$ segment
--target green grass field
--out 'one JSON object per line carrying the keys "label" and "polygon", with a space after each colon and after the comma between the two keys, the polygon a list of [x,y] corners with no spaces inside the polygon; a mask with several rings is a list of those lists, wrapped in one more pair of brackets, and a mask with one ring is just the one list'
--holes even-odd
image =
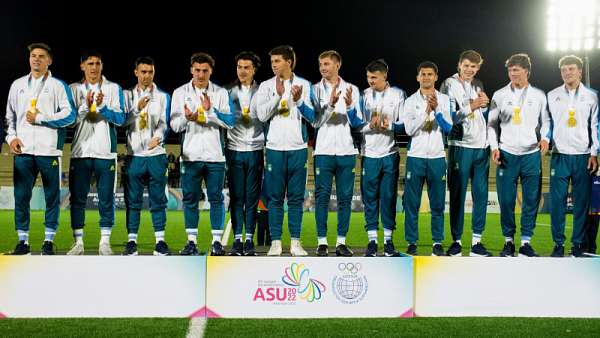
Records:
{"label": "green grass field", "polygon": [[[183,211],[169,211],[167,216],[166,239],[172,251],[177,251],[184,246],[186,239],[183,223]],[[551,238],[550,223],[550,216],[546,214],[539,214],[532,244],[539,254],[546,256],[550,254],[554,245]],[[12,251],[17,240],[12,211],[0,211],[0,253],[6,253]],[[490,251],[497,256],[504,243],[499,223],[499,214],[488,214],[486,229],[483,236],[483,242]],[[362,213],[352,213],[349,233],[347,237],[347,244],[353,248],[360,249],[365,247],[367,243],[367,237],[364,227],[364,217]],[[84,240],[87,252],[92,254],[96,252],[99,240],[98,213],[90,210],[86,215],[86,227]],[[65,253],[71,246],[73,241],[68,211],[61,211],[60,224],[55,240],[56,248],[59,253]],[[138,245],[141,253],[152,253],[154,246],[154,238],[149,211],[143,211],[142,216],[142,222],[138,239]],[[121,253],[127,240],[124,211],[116,211],[116,223],[111,240],[115,254]],[[431,255],[430,214],[421,214],[419,220],[419,255]],[[43,211],[34,211],[31,216],[30,242],[34,251],[39,251],[42,243],[44,234],[43,221]],[[303,218],[302,241],[305,247],[314,248],[317,242],[314,213],[305,213]],[[207,212],[202,212],[200,217],[199,236],[199,248],[205,252],[208,248],[211,237]],[[394,235],[394,242],[398,249],[405,250],[406,244],[404,240],[404,214],[398,214],[396,220],[398,227]],[[328,238],[331,245],[335,244],[336,232],[336,213],[329,213],[329,221]],[[465,217],[465,229],[463,237],[463,247],[467,247],[471,240],[470,217],[468,213]],[[445,228],[446,239],[444,245],[446,249],[451,241],[448,219],[446,215]],[[570,238],[572,230],[572,218],[568,214],[567,223],[567,238]],[[289,234],[284,224],[284,247],[289,244]],[[468,249],[463,249],[463,254],[468,254]],[[517,225],[519,220],[517,214]]]}
{"label": "green grass field", "polygon": [[[230,319],[212,319],[208,321],[205,332],[205,337],[364,337],[462,337],[592,337],[597,336],[600,329],[600,320],[588,319],[505,318],[463,318],[370,319],[328,319],[278,320],[272,319],[252,320]],[[0,334],[4,337],[160,337],[185,337],[188,325],[187,319],[47,319],[43,320],[29,319],[0,319]]]}

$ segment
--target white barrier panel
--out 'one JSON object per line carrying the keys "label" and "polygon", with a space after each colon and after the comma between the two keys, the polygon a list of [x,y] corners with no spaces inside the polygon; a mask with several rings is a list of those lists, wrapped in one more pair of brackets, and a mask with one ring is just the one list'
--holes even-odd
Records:
{"label": "white barrier panel", "polygon": [[337,258],[259,257],[255,258],[215,257],[207,257],[207,317],[262,318],[372,317],[413,317],[413,263],[411,258]]}
{"label": "white barrier panel", "polygon": [[62,256],[44,257],[24,256],[0,256],[0,317],[186,317],[204,314],[206,257],[162,257],[142,256],[136,257]]}
{"label": "white barrier panel", "polygon": [[415,257],[415,312],[416,316],[499,316],[522,317],[600,317],[600,259],[542,258],[467,258],[459,259],[447,257]]}

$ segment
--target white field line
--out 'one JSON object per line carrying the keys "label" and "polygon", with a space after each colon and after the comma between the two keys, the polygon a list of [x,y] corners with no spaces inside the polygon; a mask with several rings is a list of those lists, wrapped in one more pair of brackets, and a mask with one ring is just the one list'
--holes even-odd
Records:
{"label": "white field line", "polygon": [[186,338],[200,338],[204,337],[204,333],[206,326],[207,322],[207,318],[205,317],[195,317],[190,320],[190,322],[187,333]]}

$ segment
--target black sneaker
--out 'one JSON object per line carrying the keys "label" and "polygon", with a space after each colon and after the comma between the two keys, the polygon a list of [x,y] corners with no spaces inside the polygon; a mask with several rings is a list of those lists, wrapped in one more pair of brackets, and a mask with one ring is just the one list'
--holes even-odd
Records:
{"label": "black sneaker", "polygon": [[368,242],[367,248],[365,252],[365,257],[376,257],[377,255],[377,249],[378,249],[376,241],[373,240]]}
{"label": "black sneaker", "polygon": [[440,244],[434,244],[432,248],[432,256],[446,256],[446,253],[445,253],[442,245]]}
{"label": "black sneaker", "polygon": [[581,258],[582,257],[586,257],[588,256],[584,255],[584,251],[581,245],[573,245],[571,249],[571,254],[570,252],[571,257]]}
{"label": "black sneaker", "polygon": [[243,255],[246,256],[256,256],[256,253],[253,240],[248,239],[244,242],[243,251]]}
{"label": "black sneaker", "polygon": [[556,244],[552,252],[551,257],[564,257],[564,247],[565,246]]}
{"label": "black sneaker", "polygon": [[324,257],[328,256],[328,246],[324,244],[320,244],[322,245],[318,245],[318,247],[316,251],[316,255],[320,257]]}
{"label": "black sneaker", "polygon": [[486,250],[486,249],[483,244],[480,242],[471,247],[470,257],[491,257],[494,255],[493,254]]}
{"label": "black sneaker", "polygon": [[29,244],[26,244],[24,240],[22,240],[17,243],[17,244],[14,251],[10,254],[15,255],[29,255],[30,253],[30,248]]}
{"label": "black sneaker", "polygon": [[528,243],[526,243],[522,245],[519,250],[519,257],[538,257],[531,245]]}
{"label": "black sneaker", "polygon": [[196,243],[192,241],[188,241],[188,242],[184,248],[179,252],[180,255],[187,256],[195,256],[199,255],[197,248]]}
{"label": "black sneaker", "polygon": [[221,243],[222,242],[216,241],[212,243],[211,256],[223,256],[225,255],[225,251]]}
{"label": "black sneaker", "polygon": [[353,256],[353,252],[347,245],[343,244],[340,244],[336,246],[336,256],[348,257],[352,257]]}
{"label": "black sneaker", "polygon": [[155,248],[153,254],[155,256],[167,256],[171,254],[171,253],[167,244],[164,240],[161,240],[156,243]]}
{"label": "black sneaker", "polygon": [[236,239],[233,243],[231,249],[229,253],[229,256],[242,256],[243,254],[243,245],[240,239]]}
{"label": "black sneaker", "polygon": [[398,251],[396,251],[393,243],[392,240],[387,240],[384,245],[384,256],[387,257],[399,257],[400,255]]}
{"label": "black sneaker", "polygon": [[514,257],[515,253],[515,246],[513,242],[512,241],[508,241],[506,242],[505,242],[504,246],[501,252],[500,253],[500,257]]}
{"label": "black sneaker", "polygon": [[446,253],[447,256],[457,257],[458,256],[462,256],[462,245],[458,242],[454,241],[449,248]]}
{"label": "black sneaker", "polygon": [[55,254],[52,241],[44,241],[41,250],[41,255],[53,255]]}
{"label": "black sneaker", "polygon": [[417,245],[413,243],[412,243],[408,245],[406,253],[409,255],[414,256],[418,255],[417,254]]}
{"label": "black sneaker", "polygon": [[137,243],[134,241],[132,240],[127,242],[124,250],[123,255],[128,256],[134,256],[138,255],[137,247]]}

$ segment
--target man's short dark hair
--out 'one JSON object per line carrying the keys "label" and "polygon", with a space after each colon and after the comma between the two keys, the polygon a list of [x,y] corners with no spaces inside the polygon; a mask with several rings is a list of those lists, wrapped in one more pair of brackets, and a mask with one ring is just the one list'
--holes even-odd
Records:
{"label": "man's short dark hair", "polygon": [[369,72],[373,73],[378,71],[384,73],[388,73],[389,69],[388,65],[385,61],[384,59],[378,59],[369,63],[366,67],[366,71]]}
{"label": "man's short dark hair", "polygon": [[422,68],[423,69],[427,68],[429,69],[433,69],[436,75],[438,74],[438,67],[434,62],[430,61],[424,61],[419,64],[417,68],[417,73],[418,75]]}
{"label": "man's short dark hair", "polygon": [[84,63],[87,60],[92,57],[96,57],[102,60],[102,54],[96,50],[86,50],[82,52],[80,58],[80,63]]}
{"label": "man's short dark hair", "polygon": [[261,60],[259,56],[253,52],[249,51],[243,51],[236,55],[235,59],[236,65],[239,60],[247,60],[251,61],[255,69],[256,69],[260,68],[261,64]]}
{"label": "man's short dark hair", "polygon": [[530,74],[531,72],[531,62],[530,58],[527,54],[523,53],[519,53],[511,56],[507,59],[505,63],[505,67],[508,68],[514,66],[519,66],[522,68],[527,69]]}
{"label": "man's short dark hair", "polygon": [[154,66],[155,64],[155,60],[148,56],[140,56],[142,57],[138,57],[135,61],[135,68],[137,68],[140,64],[144,64]]}
{"label": "man's short dark hair", "polygon": [[292,71],[295,67],[296,63],[296,55],[294,50],[292,46],[287,45],[284,45],[273,48],[269,53],[270,56],[276,55],[280,55],[283,59],[287,61],[291,61],[291,65]]}
{"label": "man's short dark hair", "polygon": [[575,55],[566,55],[568,56],[563,56],[559,61],[559,70],[562,66],[567,65],[576,65],[579,70],[583,69],[583,63],[582,59]]}
{"label": "man's short dark hair", "polygon": [[473,50],[466,50],[461,53],[459,57],[459,65],[464,59],[468,60],[473,63],[480,65],[484,62],[482,57],[477,51]]}
{"label": "man's short dark hair", "polygon": [[192,65],[195,63],[200,63],[198,64],[208,63],[212,69],[213,67],[214,69],[215,61],[212,56],[206,53],[200,52],[196,53],[195,53],[191,56],[190,65],[194,66]]}
{"label": "man's short dark hair", "polygon": [[50,58],[54,57],[51,49],[46,43],[36,42],[38,43],[33,43],[29,45],[28,46],[27,48],[30,53],[35,49],[42,49],[46,51]]}

